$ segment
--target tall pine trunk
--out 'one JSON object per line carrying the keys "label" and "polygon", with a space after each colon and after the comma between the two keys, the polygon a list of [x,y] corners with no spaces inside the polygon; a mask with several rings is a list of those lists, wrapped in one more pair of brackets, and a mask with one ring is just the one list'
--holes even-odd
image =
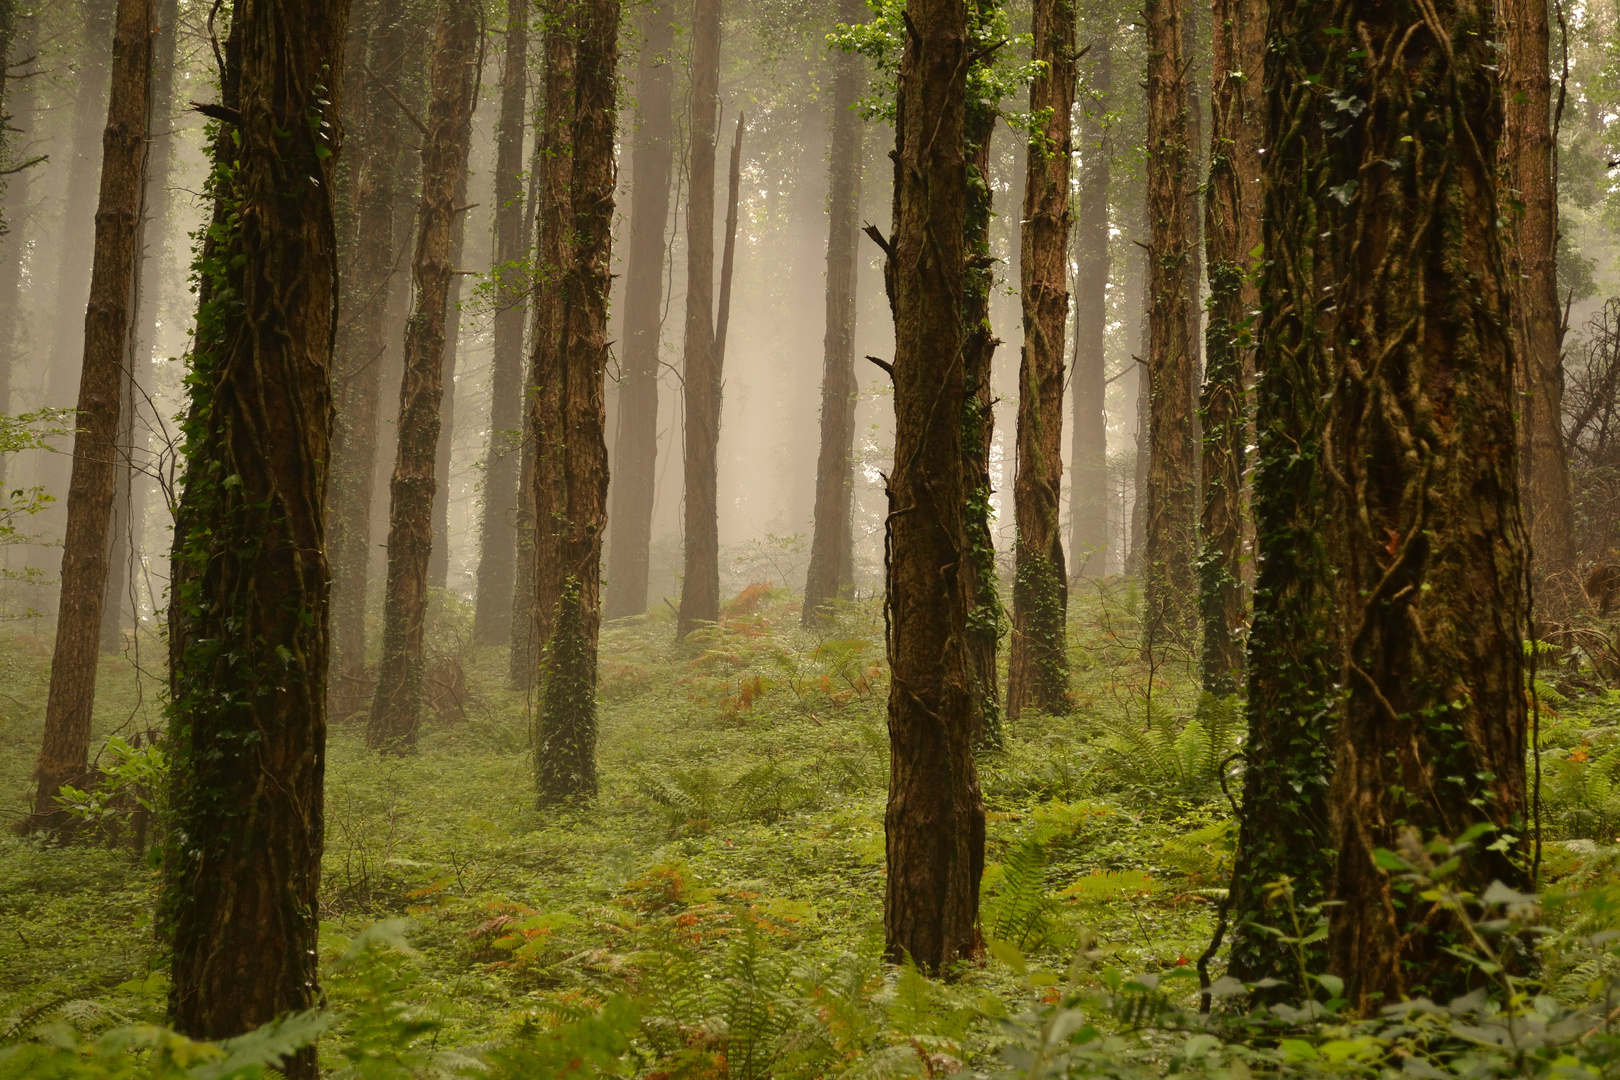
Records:
{"label": "tall pine trunk", "polygon": [[991,524],[991,494],[990,455],[994,433],[993,356],[1001,342],[993,333],[990,305],[995,260],[990,250],[990,226],[994,212],[990,168],[995,111],[982,102],[969,100],[966,109],[965,129],[968,176],[963,321],[966,334],[962,354],[966,398],[961,416],[965,503],[966,566],[972,577],[966,644],[978,712],[975,739],[982,746],[997,746],[1002,742],[1001,699],[997,653],[1005,625]]}
{"label": "tall pine trunk", "polygon": [[701,624],[719,621],[719,605],[717,455],[720,415],[720,373],[714,349],[714,195],[722,0],[696,0],[692,65],[687,235],[687,286],[684,357],[685,436],[685,481],[683,577],[676,636],[681,639]]}
{"label": "tall pine trunk", "polygon": [[1071,0],[1035,0],[1033,58],[1043,65],[1031,85],[1031,113],[1045,118],[1043,129],[1031,135],[1026,150],[1026,183],[1022,218],[1020,262],[1024,339],[1020,370],[1017,433],[1017,471],[1014,488],[1017,535],[1006,711],[1008,719],[1016,719],[1027,704],[1057,715],[1069,711],[1066,642],[1067,580],[1061,530],[1063,359],[1069,302],[1068,277],[1070,163],[1072,152],[1071,121],[1075,89],[1075,12]]}
{"label": "tall pine trunk", "polygon": [[335,384],[336,408],[331,486],[327,493],[332,575],[332,713],[339,720],[363,707],[372,690],[365,673],[367,589],[372,552],[372,508],[376,479],[383,377],[391,352],[390,299],[395,286],[400,210],[408,190],[404,149],[411,140],[403,113],[394,98],[401,94],[410,32],[403,0],[377,0],[370,9],[374,25],[367,46],[363,99],[350,105],[350,140],[359,158],[351,167],[355,232],[342,274],[342,299]]}
{"label": "tall pine trunk", "polygon": [[105,129],[89,302],[84,322],[84,348],[62,564],[61,593],[42,748],[35,772],[37,785],[32,826],[59,830],[67,825],[66,815],[54,801],[63,784],[80,783],[86,771],[99,655],[100,626],[107,580],[110,524],[116,476],[121,398],[132,327],[149,109],[153,19],[152,0],[119,0],[113,46],[111,89]]}
{"label": "tall pine trunk", "polygon": [[630,242],[624,303],[623,376],[619,386],[612,503],[613,539],[609,561],[604,616],[610,619],[641,614],[646,610],[656,478],[663,279],[673,163],[673,10],[668,0],[656,0],[642,15],[642,44],[635,84],[638,106],[631,198]]}
{"label": "tall pine trunk", "polygon": [[[338,296],[332,193],[336,152],[328,137],[342,106],[345,0],[238,0],[226,46],[220,105],[233,117],[215,144],[214,215],[199,263],[199,311],[189,370],[190,409],[184,423],[187,466],[175,531],[169,727],[174,842],[167,853],[167,919],[171,934],[169,1017],[178,1031],[195,1038],[225,1039],[318,1003],[318,891],[322,850],[328,588],[323,506],[330,455],[332,352]],[[288,1080],[315,1080],[317,1068],[313,1046],[281,1062]]]}
{"label": "tall pine trunk", "polygon": [[[449,567],[449,502],[455,419],[455,377],[460,356],[461,334],[463,322],[461,306],[464,274],[454,271],[447,295],[442,372],[442,392],[439,410],[439,434],[435,454],[435,488],[432,503],[432,533],[426,584],[433,588],[443,589],[447,587]],[[449,245],[449,263],[454,268],[464,263],[467,183],[467,171],[463,169],[453,197],[455,207]]]}
{"label": "tall pine trunk", "polygon": [[476,89],[479,22],[472,0],[440,0],[433,48],[431,98],[422,150],[421,201],[412,271],[415,302],[406,330],[395,465],[392,476],[387,580],[381,657],[366,738],[371,748],[402,749],[416,744],[423,703],[423,642],[427,608],[427,574],[432,542],[432,516],[446,342],[445,332],[453,267],[450,256],[458,190],[464,189]]}
{"label": "tall pine trunk", "polygon": [[[831,90],[829,225],[827,252],[824,362],[813,532],[802,610],[803,624],[812,628],[825,618],[829,604],[853,588],[853,515],[855,412],[860,388],[855,369],[855,292],[858,268],[859,213],[861,192],[862,122],[855,108],[863,83],[861,62],[856,56],[835,56]],[[862,20],[867,10],[861,0],[840,0],[840,20],[852,25]]]}
{"label": "tall pine trunk", "polygon": [[[604,375],[609,355],[607,328],[616,173],[614,147],[617,120],[618,0],[584,0],[575,10],[574,100],[571,115],[570,252],[561,285],[559,412],[563,427],[561,499],[557,500],[559,587],[542,654],[542,682],[535,744],[537,784],[541,804],[595,794],[596,691],[602,539],[607,519],[608,465],[605,431]],[[542,593],[536,605],[552,601]]]}
{"label": "tall pine trunk", "polygon": [[572,222],[572,146],[575,100],[574,9],[568,0],[553,0],[546,19],[544,109],[537,153],[541,174],[538,193],[539,240],[536,261],[538,279],[533,299],[534,323],[528,394],[528,450],[522,463],[524,494],[519,504],[518,571],[513,604],[510,674],[515,686],[531,688],[563,587],[561,556],[566,449],[562,413],[564,308],[563,289],[573,251],[569,239]]}
{"label": "tall pine trunk", "polygon": [[1084,111],[1081,179],[1076,226],[1078,265],[1075,284],[1075,326],[1073,384],[1073,416],[1070,507],[1071,519],[1069,570],[1072,579],[1105,575],[1112,541],[1108,526],[1109,488],[1107,454],[1106,379],[1107,288],[1110,274],[1109,200],[1111,148],[1102,115],[1108,109],[1112,87],[1112,34],[1105,27],[1093,42],[1088,83],[1094,103]]}
{"label": "tall pine trunk", "polygon": [[963,416],[969,400],[963,369],[968,183],[966,120],[967,25],[961,0],[910,0],[897,103],[893,237],[887,242],[886,278],[896,326],[894,467],[888,480],[886,533],[888,657],[892,673],[888,704],[891,769],[886,815],[885,940],[891,958],[907,957],[932,972],[977,950],[978,885],[983,870],[985,823],[972,747],[981,722],[966,645],[967,621],[976,583],[964,515],[971,479],[963,467],[963,425],[937,420]]}
{"label": "tall pine trunk", "polygon": [[1195,645],[1196,581],[1194,569],[1197,517],[1196,463],[1193,436],[1194,361],[1190,344],[1191,239],[1188,228],[1189,159],[1186,85],[1180,0],[1151,0],[1147,7],[1148,99],[1149,334],[1148,376],[1150,405],[1144,550],[1140,569],[1146,584],[1142,652],[1155,663],[1164,659],[1168,650],[1189,650]]}
{"label": "tall pine trunk", "polygon": [[522,266],[530,241],[523,201],[524,137],[528,103],[527,69],[529,0],[508,0],[504,62],[496,144],[493,276],[498,282],[497,305],[492,328],[490,444],[485,475],[473,633],[479,644],[500,644],[510,640],[516,552],[516,520],[524,407],[524,368],[523,339],[528,297]]}
{"label": "tall pine trunk", "polygon": [[1245,372],[1253,342],[1248,313],[1256,309],[1256,292],[1246,270],[1260,241],[1261,210],[1255,120],[1261,109],[1258,74],[1263,63],[1263,13],[1258,0],[1216,0],[1213,16],[1210,159],[1205,199],[1205,240],[1211,297],[1205,339],[1206,371],[1200,406],[1202,424],[1200,602],[1203,635],[1201,662],[1203,690],[1220,698],[1236,694],[1241,683],[1245,589],[1242,578],[1244,456],[1248,435],[1245,402]]}
{"label": "tall pine trunk", "polygon": [[1503,68],[1505,126],[1500,155],[1505,189],[1501,201],[1512,230],[1508,256],[1514,348],[1521,361],[1523,399],[1520,410],[1524,513],[1530,530],[1537,601],[1557,619],[1577,611],[1581,598],[1576,555],[1573,502],[1563,424],[1562,323],[1557,284],[1557,178],[1554,168],[1548,15],[1545,0],[1508,0],[1502,7],[1506,45]]}

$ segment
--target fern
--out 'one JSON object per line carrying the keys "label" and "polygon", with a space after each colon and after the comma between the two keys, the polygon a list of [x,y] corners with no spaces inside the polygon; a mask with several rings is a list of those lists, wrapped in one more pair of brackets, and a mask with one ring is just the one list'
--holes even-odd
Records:
{"label": "fern", "polygon": [[1038,834],[1033,831],[1019,843],[989,877],[995,893],[984,904],[983,921],[994,939],[1010,943],[1022,950],[1037,947],[1053,937],[1053,913],[1057,904],[1046,891],[1046,854]]}

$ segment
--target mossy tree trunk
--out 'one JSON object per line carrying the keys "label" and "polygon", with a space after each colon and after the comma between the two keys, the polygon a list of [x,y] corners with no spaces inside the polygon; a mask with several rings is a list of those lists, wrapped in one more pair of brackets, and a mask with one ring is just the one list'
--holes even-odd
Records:
{"label": "mossy tree trunk", "polygon": [[493,276],[498,280],[497,307],[492,321],[491,432],[485,477],[473,633],[479,644],[501,644],[510,641],[516,550],[516,517],[524,410],[524,324],[528,297],[522,265],[530,239],[525,221],[523,187],[525,125],[528,118],[528,52],[530,0],[507,0],[504,64],[496,142]]}
{"label": "mossy tree trunk", "polygon": [[1026,147],[1026,184],[1022,217],[1020,265],[1024,336],[1020,370],[1017,433],[1017,471],[1014,488],[1017,531],[1006,714],[1015,720],[1027,704],[1058,715],[1069,711],[1066,641],[1067,581],[1060,516],[1063,465],[1061,453],[1065,334],[1069,304],[1068,277],[1070,159],[1072,154],[1071,119],[1075,89],[1075,10],[1070,0],[1037,0],[1034,7],[1034,59],[1044,65],[1031,84],[1031,113],[1047,119]]}
{"label": "mossy tree trunk", "polygon": [[894,234],[887,242],[886,278],[895,318],[895,465],[889,478],[886,532],[888,657],[892,674],[888,702],[891,772],[886,816],[885,938],[891,958],[907,956],[931,972],[977,950],[978,883],[983,869],[985,824],[972,748],[981,723],[967,645],[968,619],[976,582],[965,518],[971,480],[964,466],[964,425],[935,419],[965,416],[968,397],[963,361],[969,183],[966,134],[967,12],[960,0],[908,0],[909,26],[901,61],[896,126]]}
{"label": "mossy tree trunk", "polygon": [[430,102],[422,144],[421,198],[412,268],[415,304],[406,328],[395,463],[391,480],[390,520],[382,647],[375,694],[367,726],[367,744],[374,749],[404,750],[416,744],[423,705],[423,646],[427,607],[427,579],[433,536],[432,506],[435,492],[449,297],[454,270],[451,260],[457,193],[464,188],[478,75],[479,19],[471,0],[440,0],[434,35]]}
{"label": "mossy tree trunk", "polygon": [[117,442],[135,304],[135,283],[146,158],[154,14],[152,0],[119,0],[115,22],[110,98],[105,131],[89,300],[84,322],[84,346],[62,562],[61,592],[41,753],[35,770],[36,790],[31,827],[60,831],[70,821],[55,801],[62,785],[82,783],[87,770],[103,608],[108,572],[109,534],[118,461]]}
{"label": "mossy tree trunk", "polygon": [[[195,1038],[225,1039],[318,1003],[318,892],[322,849],[329,577],[323,507],[331,445],[333,344],[338,296],[332,197],[336,152],[328,136],[340,108],[347,4],[341,0],[239,0],[226,45],[220,104],[236,117],[214,144],[213,218],[199,263],[199,309],[188,380],[190,407],[182,429],[187,463],[176,522],[171,601],[171,697],[168,740],[172,765],[173,844],[166,854],[166,921],[171,933],[169,1018],[178,1031]],[[288,1080],[315,1080],[315,1050],[310,1047],[281,1063]]]}
{"label": "mossy tree trunk", "polygon": [[1576,556],[1574,514],[1563,418],[1562,320],[1558,293],[1556,251],[1558,234],[1557,187],[1551,119],[1548,6],[1545,0],[1507,0],[1502,7],[1506,47],[1503,59],[1504,135],[1501,147],[1504,216],[1511,225],[1507,276],[1512,287],[1514,348],[1522,360],[1521,445],[1524,509],[1530,533],[1538,605],[1556,618],[1566,618],[1580,606],[1582,596]]}
{"label": "mossy tree trunk", "polygon": [[1081,159],[1082,167],[1075,234],[1077,254],[1074,359],[1070,380],[1073,386],[1073,420],[1071,461],[1069,574],[1072,580],[1105,574],[1112,540],[1108,527],[1109,492],[1107,452],[1106,379],[1107,288],[1110,274],[1109,197],[1112,152],[1102,115],[1109,107],[1112,88],[1112,27],[1102,17],[1087,20],[1087,29],[1096,28],[1089,55],[1090,68],[1086,85],[1092,99],[1083,109]]}
{"label": "mossy tree trunk", "polygon": [[681,639],[701,624],[719,621],[719,604],[717,454],[721,403],[720,369],[714,348],[714,195],[722,0],[696,0],[694,12],[687,227],[687,283],[683,380],[685,412],[683,582],[676,634]]}
{"label": "mossy tree trunk", "polygon": [[610,620],[645,613],[649,583],[652,521],[655,504],[663,285],[673,161],[674,20],[669,0],[660,0],[645,10],[641,21],[643,39],[636,78],[637,116],[631,197],[630,245],[624,303],[625,346],[619,395],[612,500],[613,541],[610,549],[604,615]]}
{"label": "mossy tree trunk", "polygon": [[367,586],[371,561],[372,505],[375,487],[385,355],[396,346],[389,336],[389,310],[397,264],[400,205],[407,194],[405,148],[411,140],[406,119],[395,100],[405,89],[404,71],[410,35],[405,0],[375,0],[370,9],[371,27],[364,57],[354,58],[367,72],[361,98],[348,108],[348,138],[358,157],[351,167],[354,234],[345,251],[335,387],[337,410],[334,432],[332,483],[327,493],[332,573],[332,654],[331,711],[340,720],[361,709],[371,696],[366,669]]}
{"label": "mossy tree trunk", "polygon": [[[861,191],[862,121],[855,109],[864,79],[860,59],[848,55],[833,58],[834,69],[831,88],[829,226],[827,253],[826,304],[820,433],[812,541],[802,612],[803,624],[811,628],[825,619],[829,605],[853,588],[853,513],[855,414],[860,385],[855,369],[855,290],[858,273],[859,208]],[[852,25],[864,20],[866,8],[860,0],[840,0],[839,20]]]}
{"label": "mossy tree trunk", "polygon": [[[571,113],[571,250],[563,279],[558,400],[564,433],[558,551],[561,585],[542,652],[541,693],[535,745],[537,784],[541,804],[595,794],[596,680],[602,538],[607,518],[608,465],[605,438],[604,375],[608,361],[607,314],[611,277],[611,245],[614,208],[619,0],[584,0],[575,10],[574,104]],[[540,595],[537,606],[550,598]]]}
{"label": "mossy tree trunk", "polygon": [[1194,568],[1197,518],[1196,459],[1193,437],[1194,360],[1190,341],[1191,249],[1187,204],[1189,184],[1188,107],[1180,0],[1153,0],[1147,5],[1148,187],[1149,246],[1149,407],[1144,549],[1140,569],[1144,582],[1143,654],[1158,663],[1171,651],[1191,651],[1196,641],[1196,577]]}
{"label": "mossy tree trunk", "polygon": [[1211,294],[1205,336],[1206,370],[1200,405],[1202,449],[1200,479],[1202,490],[1199,572],[1202,636],[1201,665],[1203,690],[1219,698],[1234,695],[1241,685],[1245,602],[1242,563],[1244,536],[1244,461],[1248,432],[1245,381],[1253,339],[1249,313],[1256,309],[1257,292],[1248,267],[1260,242],[1261,195],[1255,121],[1262,110],[1259,75],[1263,62],[1264,15],[1258,0],[1217,0],[1213,14],[1210,157],[1204,205],[1206,262]]}

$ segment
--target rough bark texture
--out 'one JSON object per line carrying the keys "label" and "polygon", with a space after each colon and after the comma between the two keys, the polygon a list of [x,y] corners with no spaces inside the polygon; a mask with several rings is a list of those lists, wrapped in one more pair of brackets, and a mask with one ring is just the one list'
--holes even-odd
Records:
{"label": "rough bark texture", "polygon": [[[443,589],[447,586],[449,567],[449,481],[452,464],[455,415],[455,377],[457,369],[462,322],[461,302],[465,276],[456,272],[451,280],[446,301],[446,319],[441,381],[442,391],[439,409],[439,434],[435,455],[435,488],[432,503],[432,531],[427,583],[432,588]],[[448,257],[451,268],[460,267],[464,262],[466,211],[454,213]],[[453,200],[457,209],[466,205],[467,175],[465,168],[458,180]]]}
{"label": "rough bark texture", "polygon": [[571,249],[562,283],[559,405],[564,430],[558,554],[561,585],[542,654],[542,683],[535,741],[537,785],[541,804],[595,794],[596,682],[602,540],[607,518],[608,464],[605,436],[604,374],[609,356],[607,328],[616,168],[613,154],[617,120],[618,0],[584,0],[577,6],[573,107],[571,111]]}
{"label": "rough bark texture", "polygon": [[396,220],[408,191],[405,148],[418,137],[389,93],[401,95],[409,30],[404,0],[376,0],[370,10],[373,26],[367,45],[362,99],[346,110],[352,119],[345,138],[356,150],[358,160],[352,165],[354,229],[342,274],[342,302],[337,354],[332,480],[327,496],[330,526],[329,553],[332,570],[332,644],[331,713],[340,721],[365,706],[372,690],[365,670],[367,587],[371,559],[372,507],[375,486],[385,354],[391,353],[389,307],[397,267]]}
{"label": "rough bark texture", "polygon": [[1555,618],[1565,618],[1579,607],[1581,596],[1576,553],[1573,502],[1563,424],[1562,322],[1557,283],[1557,181],[1551,125],[1548,6],[1545,0],[1506,0],[1502,7],[1506,46],[1503,62],[1504,137],[1501,144],[1502,208],[1511,227],[1507,266],[1513,304],[1512,329],[1516,354],[1522,359],[1520,419],[1524,513],[1530,532],[1537,605]]}
{"label": "rough bark texture", "polygon": [[1186,87],[1180,0],[1153,0],[1147,5],[1148,75],[1149,356],[1148,367],[1150,413],[1144,549],[1141,572],[1145,580],[1143,654],[1161,660],[1168,650],[1191,651],[1196,637],[1196,576],[1194,571],[1197,516],[1196,457],[1193,436],[1194,362],[1190,345],[1189,283],[1191,242],[1186,208],[1189,168]]}
{"label": "rough bark texture", "polygon": [[[214,216],[199,267],[200,303],[188,383],[191,405],[183,429],[187,466],[176,524],[171,611],[171,699],[168,742],[172,764],[173,844],[167,853],[167,922],[171,930],[170,1019],[178,1031],[195,1038],[224,1039],[319,1002],[317,894],[322,850],[328,590],[323,502],[330,454],[332,353],[337,301],[337,262],[331,200],[336,149],[327,135],[339,114],[347,6],[342,0],[238,0],[226,49],[221,102],[243,119],[215,143]],[[288,1080],[315,1080],[315,1050],[310,1047],[282,1063]]]}
{"label": "rough bark texture", "polygon": [[1105,31],[1092,41],[1088,86],[1093,96],[1082,117],[1081,177],[1076,226],[1077,268],[1075,287],[1075,333],[1073,371],[1073,418],[1070,497],[1071,529],[1069,571],[1072,579],[1106,574],[1111,537],[1108,526],[1109,491],[1107,454],[1106,377],[1107,287],[1110,273],[1109,226],[1110,148],[1107,129],[1101,121],[1112,91],[1112,35]]}
{"label": "rough bark texture", "polygon": [[529,0],[508,0],[504,60],[496,144],[493,274],[500,283],[492,329],[491,438],[485,475],[473,633],[478,644],[500,644],[510,641],[516,550],[516,520],[524,411],[523,335],[528,296],[522,264],[529,242],[523,203],[524,135],[528,102],[527,71]]}
{"label": "rough bark texture", "polygon": [[1262,107],[1258,98],[1259,74],[1263,61],[1264,15],[1258,0],[1216,0],[1213,13],[1210,158],[1205,197],[1205,243],[1210,294],[1205,340],[1205,377],[1200,406],[1202,453],[1200,476],[1202,495],[1199,572],[1202,642],[1201,661],[1203,690],[1218,697],[1234,695],[1241,684],[1245,601],[1242,569],[1244,500],[1243,491],[1245,446],[1249,437],[1245,404],[1245,372],[1253,345],[1249,313],[1255,309],[1256,293],[1246,269],[1259,242],[1261,207],[1254,119]]}
{"label": "rough bark texture", "polygon": [[146,155],[153,16],[152,0],[119,0],[113,46],[112,83],[105,131],[90,294],[84,325],[84,349],[62,565],[61,593],[41,754],[34,773],[37,784],[32,825],[37,828],[62,829],[68,822],[55,800],[63,784],[82,783],[87,767],[109,549],[108,540],[117,465],[116,453],[122,391],[134,305],[134,285]]}
{"label": "rough bark texture", "polygon": [[531,452],[522,460],[524,495],[520,500],[518,524],[518,565],[512,615],[511,677],[515,686],[531,688],[564,588],[562,553],[566,475],[562,399],[565,357],[561,350],[565,331],[564,288],[571,258],[573,129],[575,104],[573,4],[568,0],[553,0],[545,22],[545,99],[537,155],[540,164],[536,293],[532,299],[534,317],[526,425]]}
{"label": "rough bark texture", "polygon": [[676,635],[680,639],[701,624],[719,621],[717,455],[721,400],[719,367],[714,352],[714,198],[721,6],[720,0],[696,0],[693,35],[687,234],[687,285],[684,358],[685,444],[684,478],[685,482],[683,576]]}
{"label": "rough bark texture", "polygon": [[901,62],[896,127],[894,236],[888,241],[886,275],[897,335],[894,365],[896,435],[893,471],[889,477],[885,548],[888,576],[885,610],[892,677],[888,705],[892,766],[886,815],[885,937],[890,957],[908,956],[932,972],[977,950],[978,885],[983,870],[985,823],[972,747],[979,722],[967,649],[967,621],[975,580],[964,519],[967,493],[960,422],[968,401],[962,362],[968,202],[965,117],[967,54],[966,10],[960,0],[908,0],[909,27]]}
{"label": "rough bark texture", "polygon": [[[862,122],[855,109],[864,79],[860,59],[846,55],[835,57],[830,99],[829,233],[827,248],[825,333],[819,449],[811,549],[802,610],[803,623],[810,628],[824,620],[828,606],[853,588],[853,516],[855,412],[859,393],[854,341],[862,151]],[[861,0],[841,0],[838,19],[852,25],[864,20],[866,9]]]}
{"label": "rough bark texture", "polygon": [[643,614],[647,601],[652,521],[655,501],[660,353],[663,319],[662,292],[673,162],[673,10],[668,0],[659,0],[646,9],[641,21],[643,40],[635,83],[638,106],[631,197],[630,244],[624,302],[623,376],[619,386],[612,506],[613,537],[610,549],[604,617],[611,619]]}
{"label": "rough bark texture", "polygon": [[382,647],[375,694],[367,726],[367,744],[374,749],[404,749],[416,744],[423,703],[423,639],[427,610],[427,576],[433,529],[432,515],[445,352],[445,330],[453,269],[451,254],[457,191],[463,190],[477,82],[478,16],[471,0],[441,0],[433,47],[431,95],[422,150],[421,201],[412,271],[415,302],[406,330],[395,463],[391,480],[390,522]]}
{"label": "rough bark texture", "polygon": [[1017,532],[1006,710],[1008,719],[1017,719],[1026,704],[1057,715],[1069,711],[1066,641],[1067,582],[1060,516],[1062,473],[1061,448],[1065,334],[1069,304],[1068,273],[1070,160],[1072,154],[1071,119],[1075,89],[1075,11],[1069,0],[1035,0],[1033,58],[1044,65],[1031,84],[1031,113],[1048,118],[1027,146],[1020,263],[1024,340],[1020,369],[1017,430],[1017,469],[1014,491]]}

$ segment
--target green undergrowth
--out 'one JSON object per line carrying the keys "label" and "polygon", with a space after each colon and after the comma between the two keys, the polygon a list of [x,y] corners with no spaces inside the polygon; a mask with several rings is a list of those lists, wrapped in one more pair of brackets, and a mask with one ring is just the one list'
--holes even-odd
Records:
{"label": "green undergrowth", "polygon": [[[465,610],[441,596],[429,642],[429,718],[417,753],[397,758],[365,750],[363,714],[332,725],[326,776],[327,839],[320,916],[329,1008],[317,1024],[326,1068],[369,1076],[450,1075],[478,1061],[479,1075],[563,1075],[572,1071],[671,1076],[941,1075],[963,1065],[988,1072],[1081,994],[1130,994],[1118,972],[1154,981],[1155,1008],[1182,1009],[1195,1002],[1194,964],[1208,942],[1231,855],[1241,714],[1235,703],[1198,698],[1189,657],[1150,673],[1141,665],[1128,583],[1075,589],[1069,614],[1073,709],[1062,718],[1027,713],[979,763],[990,827],[981,922],[992,949],[942,984],[882,963],[883,819],[888,768],[881,612],[873,604],[849,605],[820,632],[801,630],[794,596],[760,584],[729,601],[722,623],[675,644],[668,611],[606,625],[601,636],[599,797],[591,803],[536,810],[530,748],[531,702],[505,685],[506,651],[469,646]],[[0,1047],[53,1041],[84,1058],[96,1037],[143,1040],[145,1060],[184,1060],[175,1076],[222,1067],[213,1050],[161,1042],[163,1010],[165,964],[151,924],[158,874],[110,799],[105,819],[66,849],[8,836],[0,841]],[[1549,876],[1594,883],[1615,872],[1613,701],[1567,701],[1548,688],[1544,719]],[[43,639],[19,632],[0,638],[0,792],[7,815],[22,815],[43,712],[49,654]],[[107,658],[97,707],[96,746],[157,727],[157,679],[136,678],[128,658]]]}

